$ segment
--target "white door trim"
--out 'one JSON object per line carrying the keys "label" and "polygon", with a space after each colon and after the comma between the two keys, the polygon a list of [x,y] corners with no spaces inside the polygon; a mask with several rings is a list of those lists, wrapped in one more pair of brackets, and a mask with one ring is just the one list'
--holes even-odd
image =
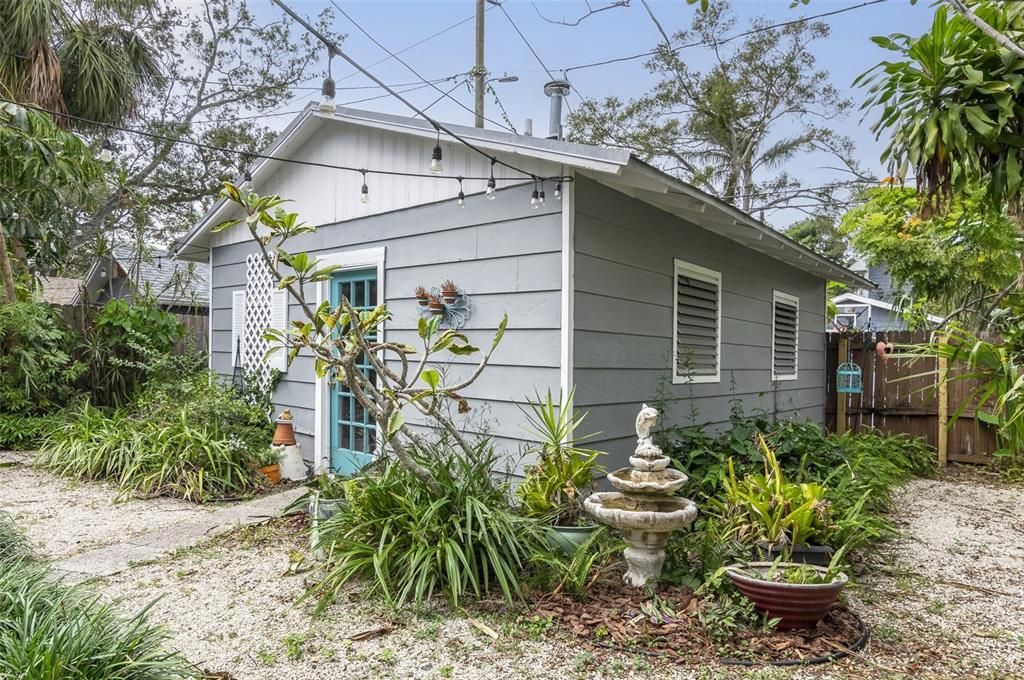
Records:
{"label": "white door trim", "polygon": [[[385,265],[386,247],[371,248],[336,252],[318,256],[318,266],[339,266],[343,269],[361,269],[377,267],[377,305],[385,304]],[[314,405],[314,473],[319,474],[330,469],[330,437],[327,428],[329,389],[328,380],[324,378],[316,378]],[[320,281],[316,288],[316,306],[329,298],[329,281]],[[384,336],[384,329],[381,325],[380,334],[382,340]]]}

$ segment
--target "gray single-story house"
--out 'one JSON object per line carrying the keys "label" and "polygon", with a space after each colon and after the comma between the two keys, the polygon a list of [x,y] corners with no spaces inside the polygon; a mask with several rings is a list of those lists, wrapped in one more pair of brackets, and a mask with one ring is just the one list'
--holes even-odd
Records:
{"label": "gray single-story house", "polygon": [[[523,182],[499,182],[493,201],[485,197],[486,180],[464,181],[465,207],[458,206],[456,179],[368,175],[369,204],[360,202],[362,175],[327,165],[426,173],[438,133],[420,119],[348,109],[326,113],[310,107],[300,114],[249,169],[256,192],[284,196],[316,232],[295,240],[289,250],[307,250],[325,262],[344,266],[333,283],[320,285],[315,297],[333,299],[340,290],[362,304],[385,303],[394,315],[384,331],[389,339],[414,344],[419,310],[412,290],[453,279],[471,300],[464,329],[475,343],[487,346],[504,313],[509,315],[508,331],[485,374],[466,394],[473,408],[464,420],[466,431],[490,434],[498,446],[513,455],[529,437],[519,405],[537,393],[575,391],[575,407],[589,411],[584,429],[601,433],[588,443],[612,454],[604,463],[611,469],[635,448],[634,420],[638,409],[661,391],[675,402],[670,418],[686,423],[692,408],[702,423],[724,423],[732,397],[778,416],[824,421],[826,279],[870,287],[869,281],[803,247],[745,213],[633,157],[626,151],[460,126],[450,128],[483,151],[540,177],[569,176],[557,200],[549,183],[544,205],[530,206],[535,182],[497,164],[495,177],[523,178]],[[210,367],[227,377],[240,365],[256,371],[283,370],[273,401],[292,410],[305,455],[319,471],[331,467],[345,471],[376,451],[374,427],[343,392],[315,378],[311,359],[301,355],[288,367],[278,352],[263,366],[259,330],[299,318],[298,306],[274,289],[244,225],[213,233],[210,228],[232,215],[232,206],[221,199],[176,245],[177,257],[209,264],[211,312]],[[489,158],[441,135],[445,174],[486,178],[493,167]],[[446,369],[455,373],[468,369],[468,361],[456,358]],[[296,159],[324,165],[301,165],[277,159]]]}

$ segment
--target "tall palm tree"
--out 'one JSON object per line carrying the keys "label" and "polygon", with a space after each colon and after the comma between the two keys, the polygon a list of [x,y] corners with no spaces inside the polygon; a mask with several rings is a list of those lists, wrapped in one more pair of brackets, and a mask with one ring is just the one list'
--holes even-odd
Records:
{"label": "tall palm tree", "polygon": [[[154,48],[143,40],[141,28],[152,19],[159,0],[0,0],[0,94],[4,98],[34,104],[48,110],[103,123],[116,124],[132,114],[145,87],[160,75],[158,56]],[[69,127],[76,122],[60,115],[57,122]]]}

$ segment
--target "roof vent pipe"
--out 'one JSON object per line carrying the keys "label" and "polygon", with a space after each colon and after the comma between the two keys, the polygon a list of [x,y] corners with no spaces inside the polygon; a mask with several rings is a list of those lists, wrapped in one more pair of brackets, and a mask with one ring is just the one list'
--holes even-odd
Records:
{"label": "roof vent pipe", "polygon": [[544,89],[544,93],[550,98],[549,121],[549,131],[548,138],[553,139],[562,139],[562,105],[563,99],[570,93],[570,84],[567,80],[561,79],[556,79],[545,84]]}
{"label": "roof vent pipe", "polygon": [[533,122],[532,118],[526,118],[524,125],[524,136],[533,136]]}

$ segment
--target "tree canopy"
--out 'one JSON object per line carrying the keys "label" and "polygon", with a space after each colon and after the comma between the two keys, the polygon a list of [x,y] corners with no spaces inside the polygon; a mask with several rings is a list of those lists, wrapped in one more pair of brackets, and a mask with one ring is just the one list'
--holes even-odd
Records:
{"label": "tree canopy", "polygon": [[571,140],[629,149],[641,157],[751,213],[794,204],[818,206],[831,203],[836,193],[848,187],[849,181],[826,182],[823,186],[808,187],[784,169],[787,164],[823,152],[857,174],[851,159],[852,143],[826,123],[843,114],[850,104],[831,83],[828,72],[817,67],[811,44],[828,37],[831,29],[822,22],[801,22],[770,29],[764,19],[754,20],[753,28],[766,29],[748,36],[733,50],[724,39],[736,22],[725,4],[721,2],[694,14],[691,28],[671,36],[673,45],[696,41],[709,45],[715,64],[702,73],[687,64],[678,50],[663,42],[646,67],[662,79],[648,94],[626,102],[614,96],[600,101],[587,99],[568,120]]}
{"label": "tree canopy", "polygon": [[925,218],[918,214],[922,196],[914,189],[892,186],[866,190],[863,195],[864,203],[846,213],[841,222],[842,233],[849,235],[854,248],[865,255],[872,264],[882,264],[889,270],[895,289],[906,291],[905,299],[894,301],[907,310],[953,317],[974,324],[990,313],[999,291],[1016,279],[1020,271],[1016,223],[1000,211],[991,208],[982,189],[954,196],[944,211]]}

